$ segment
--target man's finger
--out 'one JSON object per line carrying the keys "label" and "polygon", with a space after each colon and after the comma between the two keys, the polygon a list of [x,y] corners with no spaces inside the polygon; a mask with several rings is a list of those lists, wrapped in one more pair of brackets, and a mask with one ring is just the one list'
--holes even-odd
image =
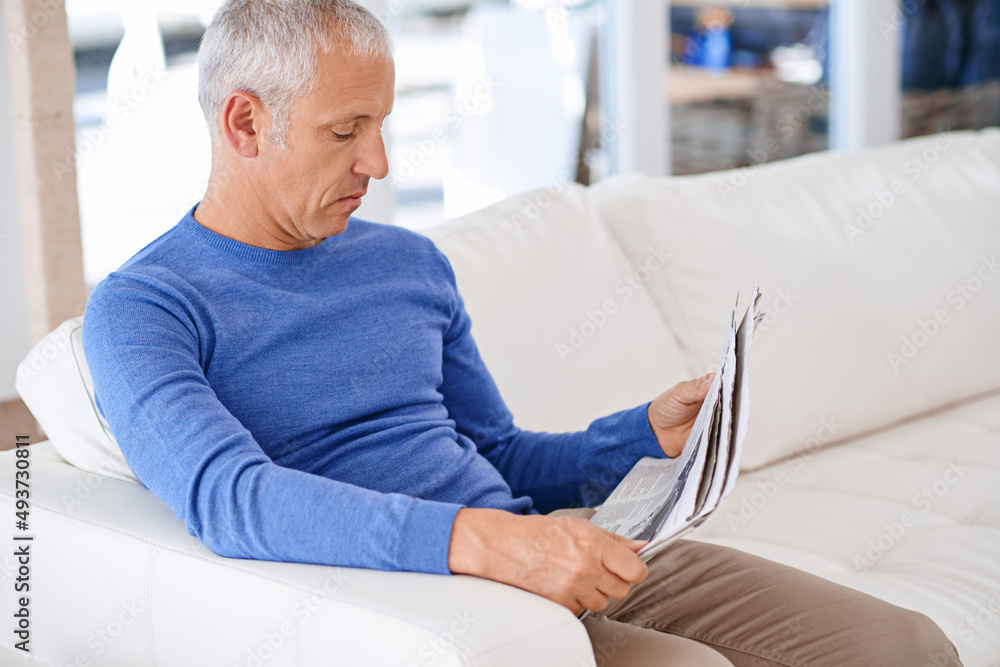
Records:
{"label": "man's finger", "polygon": [[711,373],[705,376],[677,384],[673,392],[676,399],[683,404],[690,404],[699,403],[703,401],[711,385],[715,373]]}
{"label": "man's finger", "polygon": [[646,544],[649,540],[636,540],[630,539],[609,531],[601,529],[607,536],[617,543],[622,545],[630,549],[640,548]]}
{"label": "man's finger", "polygon": [[[632,550],[609,549],[603,554],[602,563],[609,572],[626,582],[635,583],[640,583],[645,580],[648,575],[648,570],[645,564]],[[628,542],[633,542],[617,536],[621,540]],[[622,546],[627,546],[621,542],[618,542]]]}
{"label": "man's finger", "polygon": [[618,599],[622,599],[631,591],[631,583],[620,578],[610,573],[606,573],[604,577],[600,578],[597,582],[596,587],[599,592],[611,598]]}

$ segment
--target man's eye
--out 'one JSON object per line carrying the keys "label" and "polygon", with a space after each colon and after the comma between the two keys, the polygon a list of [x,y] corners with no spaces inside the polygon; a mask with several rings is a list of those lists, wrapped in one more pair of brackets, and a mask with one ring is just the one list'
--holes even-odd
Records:
{"label": "man's eye", "polygon": [[339,140],[348,140],[354,137],[356,133],[353,131],[348,134],[343,134],[335,132],[332,133],[335,138]]}

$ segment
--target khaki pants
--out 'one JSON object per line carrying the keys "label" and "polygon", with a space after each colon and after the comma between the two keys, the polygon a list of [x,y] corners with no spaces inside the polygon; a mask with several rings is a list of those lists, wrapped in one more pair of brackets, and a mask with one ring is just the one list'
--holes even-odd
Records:
{"label": "khaki pants", "polygon": [[[679,540],[650,559],[648,578],[621,600],[612,600],[607,608],[583,620],[593,645],[598,667],[689,667],[734,665],[738,667],[809,666],[936,667],[961,666],[956,650],[941,630],[930,618],[799,570],[729,548],[688,540]],[[589,518],[594,512],[591,508],[558,510],[552,514]]]}

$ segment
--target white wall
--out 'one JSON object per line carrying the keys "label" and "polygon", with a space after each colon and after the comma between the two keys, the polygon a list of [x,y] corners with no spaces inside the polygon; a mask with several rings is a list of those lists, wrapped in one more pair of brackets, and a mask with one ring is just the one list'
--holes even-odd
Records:
{"label": "white wall", "polygon": [[[12,140],[10,75],[7,44],[3,42],[0,46],[0,402],[15,398],[14,382],[17,365],[29,350],[29,340],[24,275],[21,252],[21,242],[18,225],[17,190]],[[0,35],[7,35],[3,12],[0,12]]]}

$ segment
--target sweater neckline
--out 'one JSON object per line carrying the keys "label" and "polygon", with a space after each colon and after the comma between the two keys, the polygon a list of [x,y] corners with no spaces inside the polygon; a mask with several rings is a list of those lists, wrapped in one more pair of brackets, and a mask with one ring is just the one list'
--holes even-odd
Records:
{"label": "sweater neckline", "polygon": [[[259,247],[241,242],[213,231],[199,223],[193,216],[198,205],[196,204],[187,212],[178,225],[180,230],[197,238],[212,247],[242,259],[273,265],[298,265],[313,261],[317,258],[325,255],[336,246],[340,238],[349,232],[345,229],[343,233],[325,238],[319,243],[304,249],[283,251]],[[349,219],[348,230],[352,225],[354,219]]]}

